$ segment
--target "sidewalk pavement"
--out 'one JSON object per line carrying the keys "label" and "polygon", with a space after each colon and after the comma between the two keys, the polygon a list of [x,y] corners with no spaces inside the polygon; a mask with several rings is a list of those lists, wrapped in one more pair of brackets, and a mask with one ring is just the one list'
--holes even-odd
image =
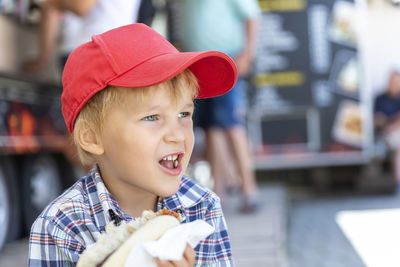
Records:
{"label": "sidewalk pavement", "polygon": [[288,219],[289,209],[288,205],[289,201],[285,185],[276,183],[262,183],[260,186],[260,195],[261,205],[260,209],[256,214],[246,215],[240,214],[237,209],[241,199],[237,196],[231,197],[224,210],[230,236],[233,254],[237,267],[287,267],[289,261],[287,257],[287,241]]}
{"label": "sidewalk pavement", "polygon": [[0,267],[10,267],[23,266],[27,266],[28,258],[28,238],[25,238],[18,240],[6,245],[0,253]]}
{"label": "sidewalk pavement", "polygon": [[[229,199],[229,206],[224,209],[230,235],[233,254],[237,267],[287,267],[287,230],[288,204],[287,193],[284,185],[264,183],[260,185],[260,195],[261,205],[260,209],[256,214],[248,215],[240,214],[237,210],[240,200],[239,196],[234,196]],[[27,262],[28,248],[28,239],[25,238],[9,244],[5,246],[4,250],[0,252],[0,267],[26,266]]]}

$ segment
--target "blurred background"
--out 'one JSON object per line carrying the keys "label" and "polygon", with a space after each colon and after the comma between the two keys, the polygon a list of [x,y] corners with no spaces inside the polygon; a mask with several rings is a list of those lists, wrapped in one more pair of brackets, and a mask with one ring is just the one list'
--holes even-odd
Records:
{"label": "blurred background", "polygon": [[[400,266],[400,193],[399,189],[400,171],[397,144],[400,134],[397,128],[400,103],[400,53],[400,0],[257,0],[262,13],[259,19],[255,54],[251,74],[246,76],[246,123],[260,196],[260,210],[251,214],[240,214],[232,207],[241,200],[233,193],[228,196],[229,201],[224,209],[230,230],[233,251],[238,266],[270,266],[317,267]],[[0,266],[22,266],[26,264],[28,238],[30,226],[41,210],[86,171],[77,162],[71,140],[66,131],[60,108],[61,82],[61,69],[58,62],[59,50],[54,49],[46,66],[36,73],[24,71],[23,64],[39,54],[40,6],[47,0],[0,0],[0,226]],[[178,49],[182,49],[182,0],[142,0],[144,17],[140,19],[169,39]],[[204,133],[196,128],[196,144],[192,163],[188,171],[194,178],[212,188],[214,184],[209,165],[203,155]]]}

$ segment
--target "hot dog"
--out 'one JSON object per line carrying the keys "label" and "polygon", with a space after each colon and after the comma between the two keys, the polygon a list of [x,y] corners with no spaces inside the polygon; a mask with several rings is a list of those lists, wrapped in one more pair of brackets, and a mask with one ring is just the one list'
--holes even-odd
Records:
{"label": "hot dog", "polygon": [[124,266],[131,250],[140,243],[159,239],[167,230],[180,224],[181,220],[180,214],[176,213],[176,212],[163,209],[156,213],[149,211],[144,211],[141,217],[135,219],[133,222],[127,223],[123,221],[119,226],[115,226],[113,222],[106,226],[106,232],[101,235],[97,241],[96,244],[84,251],[78,261],[77,267],[93,267],[97,266],[110,267],[115,267]]}

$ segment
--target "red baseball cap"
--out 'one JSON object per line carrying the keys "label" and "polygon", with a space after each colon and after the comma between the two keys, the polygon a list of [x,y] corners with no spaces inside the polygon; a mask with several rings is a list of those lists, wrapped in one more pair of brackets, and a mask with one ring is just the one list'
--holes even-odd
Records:
{"label": "red baseball cap", "polygon": [[235,64],[231,58],[225,54],[217,51],[189,52],[180,52],[162,36],[146,25],[137,23],[116,28],[98,35],[92,36],[92,40],[78,47],[70,54],[64,68],[62,81],[63,85],[63,92],[61,98],[63,115],[69,131],[73,131],[75,120],[81,109],[92,96],[109,85],[124,87],[147,87],[167,81],[189,67],[198,80],[199,88],[198,98],[207,98],[222,95],[233,87],[237,78],[237,70]]}

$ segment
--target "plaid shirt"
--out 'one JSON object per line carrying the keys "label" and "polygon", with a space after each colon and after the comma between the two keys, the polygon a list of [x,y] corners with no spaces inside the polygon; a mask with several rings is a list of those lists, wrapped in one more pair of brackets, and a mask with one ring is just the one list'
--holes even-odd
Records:
{"label": "plaid shirt", "polygon": [[[29,266],[75,266],[81,253],[87,248],[93,245],[105,229],[106,224],[111,221],[109,210],[113,211],[120,218],[127,221],[134,220],[131,216],[121,210],[118,204],[105,187],[97,168],[94,168],[87,176],[82,178],[49,205],[41,214],[33,224],[30,236],[29,259]],[[215,232],[199,244],[195,249],[197,255],[195,266],[234,266],[227,229],[219,199],[214,193],[184,176],[178,191],[175,195],[164,199],[158,203],[158,209],[181,210],[183,222],[190,222],[200,218],[215,227]]]}

